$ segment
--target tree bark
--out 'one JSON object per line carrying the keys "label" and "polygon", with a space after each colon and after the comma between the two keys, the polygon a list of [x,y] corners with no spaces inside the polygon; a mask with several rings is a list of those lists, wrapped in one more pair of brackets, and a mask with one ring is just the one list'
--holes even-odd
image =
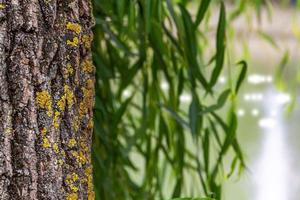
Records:
{"label": "tree bark", "polygon": [[94,93],[94,68],[92,64],[91,45],[92,36],[91,29],[93,22],[90,0],[0,0],[0,196],[1,200],[65,199],[69,200],[84,199],[94,199],[91,161],[90,154],[91,140],[93,123],[92,118],[92,112]]}

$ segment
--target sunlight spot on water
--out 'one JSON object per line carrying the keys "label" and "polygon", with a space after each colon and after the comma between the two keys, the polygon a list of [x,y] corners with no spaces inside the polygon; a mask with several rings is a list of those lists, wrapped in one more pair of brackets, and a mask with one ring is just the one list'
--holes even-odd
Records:
{"label": "sunlight spot on water", "polygon": [[260,101],[264,98],[263,97],[262,93],[255,93],[257,94],[253,94],[252,99],[254,101]]}
{"label": "sunlight spot on water", "polygon": [[257,170],[257,185],[258,191],[256,200],[281,200],[288,199],[288,193],[287,170],[287,156],[285,152],[285,142],[282,133],[276,129],[276,120],[273,121],[269,119],[265,121],[270,127],[269,128],[273,130],[268,132],[271,134],[267,134],[264,140],[262,152],[261,156],[258,163]]}
{"label": "sunlight spot on water", "polygon": [[245,94],[244,96],[244,100],[249,101],[251,97],[250,96],[249,94]]}
{"label": "sunlight spot on water", "polygon": [[161,89],[167,91],[165,90],[169,90],[169,84],[165,81],[164,80],[161,84]]}
{"label": "sunlight spot on water", "polygon": [[263,128],[273,128],[275,125],[275,120],[272,118],[263,118],[259,120],[259,126]]}
{"label": "sunlight spot on water", "polygon": [[226,77],[225,76],[221,76],[218,81],[220,84],[225,84],[226,82]]}
{"label": "sunlight spot on water", "polygon": [[190,103],[192,99],[191,95],[187,94],[182,94],[180,97],[180,101],[184,103]]}
{"label": "sunlight spot on water", "polygon": [[261,75],[257,74],[251,74],[253,75],[249,75],[248,80],[249,83],[254,84],[259,84],[265,82],[265,77]]}
{"label": "sunlight spot on water", "polygon": [[266,76],[266,80],[268,83],[272,83],[273,81],[273,77],[271,75],[267,75],[269,76]]}
{"label": "sunlight spot on water", "polygon": [[123,91],[122,96],[126,98],[130,97],[131,95],[131,94],[130,90],[127,89]]}
{"label": "sunlight spot on water", "polygon": [[257,85],[255,84],[269,83],[273,82],[273,77],[270,75],[253,74],[252,74],[248,76],[248,83],[253,84],[254,84]]}
{"label": "sunlight spot on water", "polygon": [[288,145],[286,139],[286,130],[283,123],[282,118],[282,102],[286,102],[289,98],[285,95],[280,95],[279,99],[283,99],[282,101],[278,101],[278,93],[274,91],[270,91],[268,95],[268,101],[265,102],[264,105],[265,112],[272,117],[265,117],[260,119],[258,123],[261,128],[263,128],[262,148],[255,166],[255,183],[256,191],[254,200],[286,200],[290,199],[289,196],[289,181],[288,183],[290,173],[289,172],[289,154],[287,153]]}
{"label": "sunlight spot on water", "polygon": [[245,116],[245,110],[243,109],[238,109],[237,114],[240,118],[241,117]]}
{"label": "sunlight spot on water", "polygon": [[252,109],[251,113],[253,117],[254,116],[258,116],[259,114],[259,110],[257,109]]}
{"label": "sunlight spot on water", "polygon": [[244,95],[244,100],[247,101],[254,101],[252,102],[262,101],[263,99],[263,94],[261,93],[248,93]]}
{"label": "sunlight spot on water", "polygon": [[287,103],[291,101],[291,96],[288,94],[284,93],[280,93],[276,95],[276,99],[277,103],[282,104],[282,105]]}

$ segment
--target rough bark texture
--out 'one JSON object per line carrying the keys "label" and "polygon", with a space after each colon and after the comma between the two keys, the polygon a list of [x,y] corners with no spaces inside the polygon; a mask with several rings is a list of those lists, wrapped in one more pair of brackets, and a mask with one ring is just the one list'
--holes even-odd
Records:
{"label": "rough bark texture", "polygon": [[66,199],[70,200],[81,199],[94,199],[92,180],[92,172],[90,154],[92,128],[93,124],[92,117],[94,74],[94,69],[92,65],[90,45],[92,38],[91,28],[93,24],[91,13],[91,0],[0,0],[0,200]]}

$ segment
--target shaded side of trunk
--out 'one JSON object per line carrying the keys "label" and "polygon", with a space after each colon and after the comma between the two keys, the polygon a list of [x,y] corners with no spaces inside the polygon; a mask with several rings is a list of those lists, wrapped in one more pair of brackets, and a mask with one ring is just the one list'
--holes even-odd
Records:
{"label": "shaded side of trunk", "polygon": [[0,200],[63,199],[73,200],[78,199],[94,199],[92,180],[92,172],[90,154],[91,140],[93,123],[92,118],[92,111],[94,92],[94,68],[92,64],[91,52],[90,48],[92,37],[91,29],[93,22],[91,15],[91,4],[89,0],[0,0],[0,196]]}

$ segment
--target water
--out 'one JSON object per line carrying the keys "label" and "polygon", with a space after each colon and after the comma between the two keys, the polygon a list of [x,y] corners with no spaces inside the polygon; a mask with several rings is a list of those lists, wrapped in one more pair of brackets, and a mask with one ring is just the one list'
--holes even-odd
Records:
{"label": "water", "polygon": [[[300,106],[298,106],[297,90],[293,89],[295,80],[299,69],[300,57],[300,13],[290,8],[282,9],[274,8],[271,20],[266,11],[262,11],[261,22],[256,21],[255,15],[251,19],[253,24],[249,25],[248,19],[242,18],[238,19],[234,25],[237,34],[233,39],[228,42],[227,50],[232,51],[233,56],[232,61],[242,58],[246,55],[249,67],[249,71],[246,82],[243,85],[239,98],[237,112],[239,119],[238,136],[246,161],[248,169],[239,177],[236,176],[226,181],[224,188],[224,200],[300,200],[300,135],[299,131],[300,125]],[[281,59],[286,51],[288,51],[290,60],[285,73],[286,86],[286,90],[281,91],[276,87],[275,74]],[[272,36],[277,45],[277,48],[262,38],[256,33],[260,31]],[[221,76],[219,80],[219,86],[228,84],[228,76]],[[296,105],[288,115],[287,110],[292,104],[295,97]],[[185,102],[190,102],[190,95],[183,95],[181,100]],[[248,48],[245,53],[244,43],[246,43]],[[209,38],[213,41],[215,38]]]}
{"label": "water", "polygon": [[[295,27],[300,27],[300,14],[296,10],[275,8],[273,11],[272,20],[268,20],[264,12],[262,15],[262,20],[260,24],[255,22],[251,27],[256,30],[261,30],[272,36],[277,43],[279,49],[275,48],[255,35],[255,31],[251,31],[244,19],[239,19],[234,26],[240,31],[240,38],[234,38],[234,50],[242,51],[241,41],[247,41],[249,57],[249,65],[250,71],[247,79],[247,83],[243,85],[243,91],[240,95],[238,113],[239,118],[238,137],[245,155],[248,169],[240,178],[235,178],[228,180],[225,184],[225,188],[224,192],[225,200],[300,200],[300,174],[299,170],[300,164],[300,125],[299,121],[300,117],[300,106],[297,105],[299,101],[297,89],[292,89],[299,87],[293,83],[296,78],[297,71],[299,70],[300,56],[299,42],[295,36]],[[289,65],[287,66],[285,76],[286,90],[280,91],[276,87],[275,78],[276,70],[285,51],[289,51],[290,55]],[[295,106],[288,115],[286,111],[293,102],[295,99]]]}
{"label": "water", "polygon": [[251,92],[245,92],[240,99],[240,106],[238,113],[240,125],[238,131],[241,144],[247,159],[248,169],[239,180],[229,180],[225,185],[225,200],[232,200],[299,200],[300,190],[298,166],[300,165],[300,158],[296,156],[300,153],[298,143],[293,140],[300,140],[300,136],[297,130],[300,126],[298,121],[299,117],[299,108],[297,107],[287,116],[286,109],[292,101],[292,96],[288,93],[279,92],[275,87],[273,81],[267,81],[267,77],[273,77],[269,74],[266,75],[260,75],[266,79],[258,83],[255,81],[248,81],[244,91],[253,91]]}
{"label": "water", "polygon": [[262,129],[262,144],[261,149],[255,162],[254,171],[256,172],[253,177],[256,188],[255,189],[255,195],[254,199],[259,200],[268,200],[266,199],[275,200],[290,199],[289,194],[290,194],[289,190],[290,168],[289,170],[290,160],[288,152],[289,148],[285,127],[282,117],[283,111],[283,104],[288,103],[290,99],[288,95],[278,94],[276,91],[272,90],[268,91],[267,100],[263,103],[267,117],[263,118],[259,120],[259,125]]}

